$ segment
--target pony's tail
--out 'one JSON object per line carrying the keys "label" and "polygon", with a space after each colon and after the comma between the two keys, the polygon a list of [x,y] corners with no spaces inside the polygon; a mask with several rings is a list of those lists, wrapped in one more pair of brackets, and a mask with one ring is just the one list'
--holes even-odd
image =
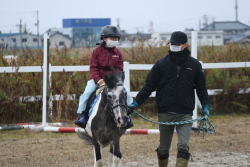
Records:
{"label": "pony's tail", "polygon": [[84,140],[87,145],[93,145],[92,138],[92,137],[87,134],[89,133],[83,132],[78,132],[77,134],[80,138]]}

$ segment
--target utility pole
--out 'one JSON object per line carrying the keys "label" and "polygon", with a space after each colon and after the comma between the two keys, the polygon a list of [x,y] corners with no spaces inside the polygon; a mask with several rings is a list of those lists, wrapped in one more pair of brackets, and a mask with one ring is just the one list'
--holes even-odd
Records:
{"label": "utility pole", "polygon": [[36,11],[37,17],[37,23],[35,23],[35,26],[37,26],[37,48],[39,48],[39,20],[38,15],[39,15],[38,11]]}
{"label": "utility pole", "polygon": [[19,29],[21,40],[20,39],[21,45],[21,50],[20,51],[22,55],[22,22],[20,18],[20,24],[16,26],[20,27],[19,28]]}
{"label": "utility pole", "polygon": [[238,21],[238,9],[237,0],[235,0],[236,4],[235,6],[236,14],[236,21]]}
{"label": "utility pole", "polygon": [[120,26],[120,22],[118,17],[117,19],[117,26],[121,31]]}
{"label": "utility pole", "polygon": [[149,32],[153,33],[154,31],[153,25],[153,21],[150,21],[149,26]]}
{"label": "utility pole", "polygon": [[204,28],[206,28],[203,30],[207,30],[208,23],[207,22],[208,18],[207,15],[203,15],[204,24]]}
{"label": "utility pole", "polygon": [[22,38],[22,22],[20,18],[20,30],[21,42],[21,52],[22,50],[22,41],[23,43]]}
{"label": "utility pole", "polygon": [[214,17],[212,17],[213,21],[213,30],[215,30],[215,21]]}
{"label": "utility pole", "polygon": [[199,20],[199,31],[201,31],[201,20]]}

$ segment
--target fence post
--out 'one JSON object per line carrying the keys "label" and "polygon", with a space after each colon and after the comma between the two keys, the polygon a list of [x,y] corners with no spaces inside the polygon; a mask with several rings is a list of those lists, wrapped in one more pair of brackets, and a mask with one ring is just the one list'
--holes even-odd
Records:
{"label": "fence post", "polygon": [[128,90],[131,95],[130,86],[130,75],[129,62],[123,62],[124,66],[125,77],[124,84]]}
{"label": "fence post", "polygon": [[42,122],[42,126],[45,127],[46,125],[46,117],[48,106],[48,72],[49,72],[48,68],[49,68],[48,63],[49,61],[48,62],[49,41],[49,33],[44,33],[44,54],[43,71],[43,105]]}
{"label": "fence post", "polygon": [[[192,31],[191,34],[191,52],[192,58],[193,56],[196,60],[197,58],[197,31]],[[196,119],[197,117],[197,99],[198,101],[197,95],[195,90],[195,107],[193,113],[193,117],[191,118]],[[194,122],[193,125],[193,127],[197,127],[197,122]]]}
{"label": "fence post", "polygon": [[49,81],[50,95],[49,103],[48,114],[49,121],[53,122],[52,121],[52,120],[53,112],[52,114],[53,104],[52,100],[53,98],[51,89],[52,83],[52,76],[51,67],[51,63],[49,63]]}

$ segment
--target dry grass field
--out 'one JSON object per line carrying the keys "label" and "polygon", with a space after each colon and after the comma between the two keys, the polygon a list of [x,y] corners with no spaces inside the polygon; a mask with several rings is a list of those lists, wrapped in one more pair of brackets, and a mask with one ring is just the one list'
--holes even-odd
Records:
{"label": "dry grass field", "polygon": [[[78,137],[76,133],[35,132],[28,129],[20,129],[22,130],[0,131],[0,166],[7,167],[41,167],[45,166],[56,167],[93,167],[93,151],[92,147],[85,145],[83,141]],[[216,133],[213,135],[206,135],[204,139],[195,132],[192,133],[190,143],[190,153],[191,151],[193,161],[189,161],[189,166],[200,167],[250,167],[250,115],[244,115],[238,116],[221,116],[211,117],[211,121],[216,128]],[[159,135],[124,135],[121,139],[121,151],[123,154],[122,162],[124,167],[157,167],[157,159],[155,151],[159,143]],[[147,122],[139,118],[134,118],[134,129],[157,129],[158,125]],[[170,161],[169,166],[174,167],[176,156],[176,149],[177,135],[175,134],[173,139],[172,148],[170,152]],[[106,166],[109,148],[105,147],[103,150],[103,158]],[[71,122],[68,126],[74,126]]]}

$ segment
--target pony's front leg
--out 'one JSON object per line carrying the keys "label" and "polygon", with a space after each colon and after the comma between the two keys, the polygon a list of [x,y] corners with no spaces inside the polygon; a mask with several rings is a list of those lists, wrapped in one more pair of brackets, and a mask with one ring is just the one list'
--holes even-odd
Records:
{"label": "pony's front leg", "polygon": [[94,163],[95,161],[94,166],[95,167],[103,167],[102,156],[101,157],[102,146],[97,142],[99,141],[93,141],[94,149],[94,158],[95,156]]}
{"label": "pony's front leg", "polygon": [[119,141],[111,144],[110,143],[110,148],[109,159],[108,163],[109,167],[121,167],[122,165],[121,161],[122,155],[120,151]]}

